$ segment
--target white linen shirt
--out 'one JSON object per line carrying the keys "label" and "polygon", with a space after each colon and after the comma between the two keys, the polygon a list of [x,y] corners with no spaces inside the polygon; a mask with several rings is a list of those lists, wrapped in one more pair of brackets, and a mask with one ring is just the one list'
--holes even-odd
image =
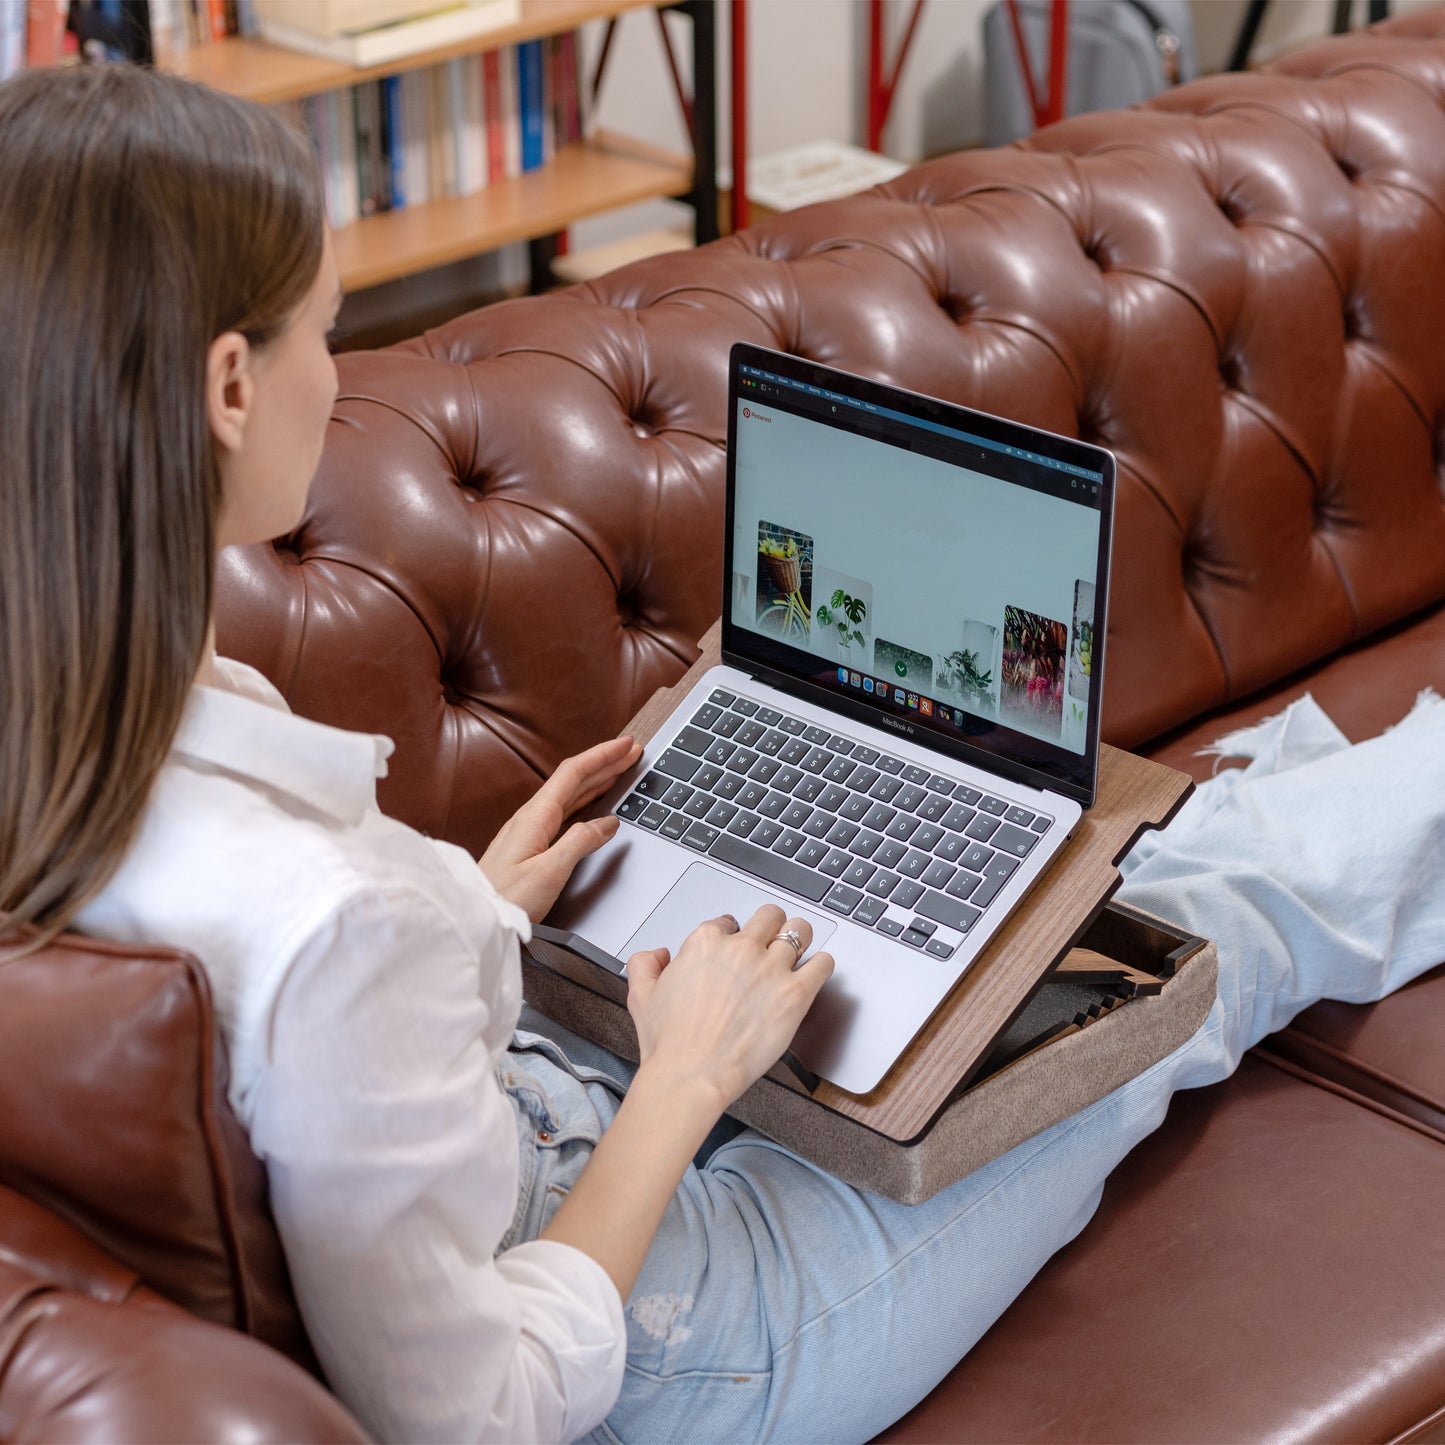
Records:
{"label": "white linen shirt", "polygon": [[520,1012],[519,940],[531,937],[526,914],[499,897],[469,855],[384,816],[375,805],[375,778],[385,775],[391,740],[332,728],[295,716],[259,672],[221,659],[218,687],[195,687],[135,839],[118,872],[75,923],[94,937],[176,946],[194,953],[207,972],[231,1066],[230,1101],[268,1173],[272,1206],[303,1317],[331,1384],[370,1432],[386,1440],[570,1440],[595,1428],[617,1399],[626,1351],[622,1302],[609,1276],[586,1254],[560,1242],[530,1241],[495,1255],[516,1211],[519,1171],[516,1115],[495,1074]]}

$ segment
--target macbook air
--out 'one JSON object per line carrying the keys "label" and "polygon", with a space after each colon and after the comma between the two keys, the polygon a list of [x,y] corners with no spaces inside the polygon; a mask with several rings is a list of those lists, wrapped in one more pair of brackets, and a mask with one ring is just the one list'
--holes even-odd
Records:
{"label": "macbook air", "polygon": [[813,924],[813,946],[833,953],[837,968],[796,1035],[791,1051],[806,1069],[855,1095],[871,1092],[1059,852],[1095,795],[1115,461],[1102,449],[766,349],[739,343],[730,354],[721,662],[679,704],[609,802],[623,822],[615,838],[580,867],[547,922],[578,934],[619,963],[638,950],[664,944],[675,952],[698,922],[728,912],[742,921],[767,901]]}

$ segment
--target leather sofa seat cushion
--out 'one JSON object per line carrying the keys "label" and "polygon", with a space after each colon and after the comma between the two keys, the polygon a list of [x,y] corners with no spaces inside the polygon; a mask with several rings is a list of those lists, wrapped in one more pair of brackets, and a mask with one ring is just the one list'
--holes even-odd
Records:
{"label": "leather sofa seat cushion", "polygon": [[1445,1366],[1440,1304],[1445,1297],[1445,1234],[1438,1219],[1445,1164],[1441,1138],[1307,1082],[1282,1065],[1251,1055],[1226,1083],[1174,1097],[1166,1126],[1141,1143],[1109,1177],[1099,1211],[1074,1243],[1056,1255],[975,1349],[920,1406],[878,1438],[888,1442],[1119,1442],[1394,1439],[1435,1413]]}
{"label": "leather sofa seat cushion", "polygon": [[1269,1040],[1269,1048],[1333,1079],[1360,1094],[1445,1133],[1445,976],[1442,966],[1381,1001],[1364,1008],[1327,1000],[1299,1015],[1289,1029]]}
{"label": "leather sofa seat cushion", "polygon": [[[283,1254],[266,1203],[265,1177],[226,1101],[226,1069],[206,981],[197,961],[182,952],[158,947],[138,950],[67,935],[36,954],[0,967],[0,1182],[67,1221],[161,1294],[206,1320],[255,1335],[314,1371],[315,1362],[295,1305]],[[7,1204],[0,1200],[0,1237],[6,1233]]]}
{"label": "leather sofa seat cushion", "polygon": [[1318,666],[1301,671],[1241,704],[1211,712],[1141,751],[1148,757],[1185,772],[1201,782],[1213,773],[1217,759],[1199,751],[1223,735],[1272,716],[1308,692],[1353,743],[1376,736],[1407,714],[1422,687],[1431,686],[1445,694],[1445,608],[1435,608],[1336,656]]}
{"label": "leather sofa seat cushion", "polygon": [[349,1442],[366,1438],[350,1415],[317,1383],[273,1351],[232,1331],[202,1322],[143,1286],[135,1275],[58,1217],[13,1191],[0,1187],[0,1439],[8,1442],[149,1441],[276,1442],[298,1440]]}

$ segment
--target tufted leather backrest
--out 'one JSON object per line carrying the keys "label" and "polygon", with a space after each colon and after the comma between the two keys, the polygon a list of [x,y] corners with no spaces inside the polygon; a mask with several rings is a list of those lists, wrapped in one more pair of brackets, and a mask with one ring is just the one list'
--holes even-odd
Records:
{"label": "tufted leather backrest", "polygon": [[[252,1334],[314,1371],[317,1367],[295,1303],[281,1246],[269,1213],[265,1176],[226,1100],[227,1075],[205,975],[191,956],[168,948],[136,948],[68,935],[31,955],[0,966],[0,1259],[24,1263],[32,1257],[18,1243],[32,1236],[35,1211],[73,1226],[154,1290],[206,1320]],[[84,1259],[78,1277],[95,1284],[97,1271]],[[76,1282],[49,1279],[71,1290]]]}
{"label": "tufted leather backrest", "polygon": [[380,799],[389,812],[476,851],[558,758],[620,728],[652,691],[680,674],[720,607],[725,358],[734,340],[754,341],[1108,445],[1121,461],[1104,736],[1132,747],[1445,596],[1445,509],[1441,493],[1445,354],[1445,16],[1439,10],[1301,51],[1268,74],[1233,75],[1184,86],[1142,109],[1078,117],[1008,149],[948,156],[859,197],[804,209],[691,253],[653,258],[567,292],[483,308],[396,350],[342,357],[342,391],[305,523],[285,545],[229,556],[220,576],[220,647],[266,671],[301,713],[390,734],[399,746]]}

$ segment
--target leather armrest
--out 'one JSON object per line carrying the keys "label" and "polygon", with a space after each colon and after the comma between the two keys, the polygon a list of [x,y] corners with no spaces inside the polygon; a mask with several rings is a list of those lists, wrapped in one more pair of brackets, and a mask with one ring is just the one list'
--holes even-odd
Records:
{"label": "leather armrest", "polygon": [[110,1442],[115,1440],[241,1442],[252,1445],[273,1441],[361,1442],[367,1438],[353,1418],[315,1380],[276,1351],[236,1331],[202,1321],[160,1297],[71,1226],[16,1192],[0,1187],[0,1441]]}

